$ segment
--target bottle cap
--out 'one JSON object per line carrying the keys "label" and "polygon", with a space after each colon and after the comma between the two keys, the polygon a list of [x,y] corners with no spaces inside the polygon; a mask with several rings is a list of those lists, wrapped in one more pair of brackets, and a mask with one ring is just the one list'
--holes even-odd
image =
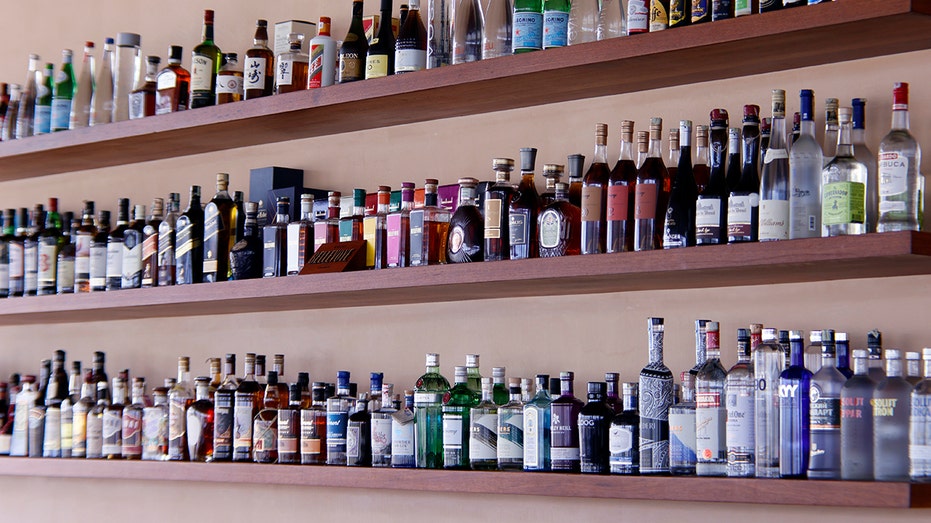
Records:
{"label": "bottle cap", "polygon": [[851,352],[854,358],[865,359],[868,357],[868,351],[864,349],[857,349]]}
{"label": "bottle cap", "polygon": [[521,171],[530,172],[534,171],[535,165],[535,161],[537,152],[537,148],[520,148],[521,167]]}
{"label": "bottle cap", "polygon": [[711,111],[710,115],[711,125],[712,128],[721,127],[727,127],[729,118],[729,116],[726,110],[722,108],[716,108]]}
{"label": "bottle cap", "polygon": [[300,383],[292,383],[289,387],[289,401],[293,403],[294,402],[300,402],[302,398],[302,388]]}
{"label": "bottle cap", "polygon": [[480,355],[476,354],[466,354],[466,368],[478,368],[480,364]]}
{"label": "bottle cap", "polygon": [[564,182],[557,182],[555,185],[555,190],[558,192],[564,192],[562,193],[568,192],[569,188],[569,184]]}
{"label": "bottle cap", "polygon": [[493,162],[493,170],[497,171],[502,170],[510,171],[513,170],[514,164],[514,160],[510,158],[494,158],[492,164]]}
{"label": "bottle cap", "polygon": [[426,367],[439,367],[439,354],[435,353],[426,353]]}
{"label": "bottle cap", "polygon": [[620,130],[622,135],[628,135],[632,136],[634,130],[635,122],[630,120],[624,120],[620,122]]}
{"label": "bottle cap", "polygon": [[582,171],[585,159],[585,156],[581,154],[572,154],[567,157],[567,165],[568,175],[570,179],[575,178],[581,178],[583,174]]}
{"label": "bottle cap", "polygon": [[622,384],[622,388],[623,394],[628,395],[635,395],[638,393],[639,385],[638,383],[630,382],[626,382]]}
{"label": "bottle cap", "polygon": [[907,110],[908,106],[908,83],[898,82],[894,84],[893,97],[893,110]]}
{"label": "bottle cap", "polygon": [[248,214],[251,213],[257,213],[257,210],[258,206],[257,202],[256,202],[249,201],[244,203],[245,212]]}
{"label": "bottle cap", "polygon": [[465,366],[454,366],[454,375],[456,379],[456,382],[465,382],[467,371]]}
{"label": "bottle cap", "polygon": [[660,326],[664,325],[664,318],[660,317],[652,317],[648,318],[648,324],[651,326]]}
{"label": "bottle cap", "polygon": [[852,108],[848,107],[839,107],[838,110],[838,119],[841,124],[850,123],[852,120],[852,116],[853,112]]}
{"label": "bottle cap", "polygon": [[268,23],[266,20],[262,19],[258,19],[256,24],[258,28],[259,27],[267,27]]}
{"label": "bottle cap", "polygon": [[492,371],[492,375],[495,379],[496,378],[504,379],[506,372],[506,371],[505,367],[494,367]]}
{"label": "bottle cap", "polygon": [[901,360],[901,351],[898,349],[886,349],[885,352],[885,360]]}
{"label": "bottle cap", "polygon": [[814,111],[814,91],[810,89],[802,89],[800,92],[800,105],[801,121],[812,121],[814,117],[813,113]]}
{"label": "bottle cap", "polygon": [[564,380],[568,380],[570,381],[574,379],[574,372],[570,371],[562,371],[564,372],[560,372],[560,381]]}
{"label": "bottle cap", "polygon": [[156,66],[160,64],[162,59],[158,56],[154,55],[150,55],[146,57],[146,59],[147,63],[151,65]]}
{"label": "bottle cap", "polygon": [[853,129],[865,129],[865,107],[867,100],[866,98],[854,98],[851,103],[853,110]]}
{"label": "bottle cap", "polygon": [[825,120],[826,124],[838,124],[838,114],[839,102],[837,98],[825,98]]}
{"label": "bottle cap", "polygon": [[743,113],[744,121],[753,120],[759,122],[760,107],[757,105],[749,104],[743,106]]}
{"label": "bottle cap", "polygon": [[[809,341],[813,344],[822,342],[822,330],[812,330],[809,335]],[[790,335],[791,338],[791,332]],[[797,331],[800,332],[802,331]]]}
{"label": "bottle cap", "polygon": [[848,334],[845,332],[838,332],[836,333],[835,334],[835,342],[838,343],[844,342],[844,343],[848,342]]}
{"label": "bottle cap", "polygon": [[905,354],[905,359],[908,360],[916,360],[916,361],[921,359],[921,355],[919,352],[913,351],[907,351]]}
{"label": "bottle cap", "polygon": [[278,382],[278,375],[277,371],[268,371],[266,377],[266,381],[267,385],[272,386],[277,386]]}
{"label": "bottle cap", "polygon": [[587,385],[588,394],[604,395],[606,390],[606,383],[602,382],[588,382]]}
{"label": "bottle cap", "polygon": [[211,24],[211,26],[214,22],[214,11],[209,9],[204,11],[204,23],[207,24]]}
{"label": "bottle cap", "polygon": [[802,340],[804,339],[802,331],[798,330],[792,330],[790,331],[789,332],[789,340],[792,341],[798,340]]}
{"label": "bottle cap", "polygon": [[543,177],[553,177],[557,178],[561,176],[564,171],[564,166],[557,164],[543,164]]}
{"label": "bottle cap", "polygon": [[[108,37],[106,38],[105,39],[105,45],[110,45],[114,44],[114,40],[112,37]],[[32,56],[34,55],[30,55],[30,57]],[[38,59],[38,57],[35,58]]]}
{"label": "bottle cap", "polygon": [[341,385],[348,384],[348,383],[350,379],[350,372],[348,371],[338,371],[337,376],[337,382]]}
{"label": "bottle cap", "polygon": [[761,134],[769,135],[771,130],[771,124],[772,118],[766,117],[761,119]]}
{"label": "bottle cap", "polygon": [[737,331],[737,338],[738,342],[743,341],[745,342],[750,340],[750,333],[748,329],[738,328]]}
{"label": "bottle cap", "polygon": [[923,348],[922,353],[923,359],[927,361],[927,360],[931,360],[931,348]]}
{"label": "bottle cap", "polygon": [[140,46],[141,42],[141,36],[135,33],[119,32],[116,38],[116,45],[122,47],[136,47]]}
{"label": "bottle cap", "polygon": [[835,331],[832,329],[825,329],[820,332],[820,338],[822,343],[835,343]]}
{"label": "bottle cap", "polygon": [[619,379],[619,373],[611,372],[607,372],[609,373],[605,373],[605,382],[617,382]]}
{"label": "bottle cap", "polygon": [[356,188],[353,191],[353,198],[354,206],[360,207],[364,207],[365,203],[366,196],[366,192],[364,189]]}
{"label": "bottle cap", "polygon": [[606,123],[595,123],[595,133],[597,137],[606,137],[608,132],[608,127]]}
{"label": "bottle cap", "polygon": [[559,378],[553,377],[549,379],[549,386],[548,391],[552,394],[559,394],[561,386]]}

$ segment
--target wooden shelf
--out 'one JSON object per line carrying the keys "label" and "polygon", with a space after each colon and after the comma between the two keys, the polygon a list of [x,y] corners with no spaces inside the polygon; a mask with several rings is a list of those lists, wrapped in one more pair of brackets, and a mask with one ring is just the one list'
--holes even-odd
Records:
{"label": "wooden shelf", "polygon": [[596,476],[572,474],[545,474],[514,472],[493,472],[268,465],[229,463],[145,462],[19,458],[1,458],[0,476],[198,482],[315,487],[364,488],[468,494],[528,495],[640,500],[882,508],[918,508],[931,506],[931,484],[681,477]]}
{"label": "wooden shelf", "polygon": [[0,181],[26,178],[147,161],[305,138],[659,88],[931,48],[931,0],[845,0],[659,32],[531,53],[295,93],[0,143]]}
{"label": "wooden shelf", "polygon": [[0,300],[0,325],[14,325],[245,313],[267,311],[318,309],[503,298],[587,294],[647,290],[721,287],[931,274],[931,233],[904,232],[852,236],[653,251],[408,268],[275,278],[70,295],[29,297]]}

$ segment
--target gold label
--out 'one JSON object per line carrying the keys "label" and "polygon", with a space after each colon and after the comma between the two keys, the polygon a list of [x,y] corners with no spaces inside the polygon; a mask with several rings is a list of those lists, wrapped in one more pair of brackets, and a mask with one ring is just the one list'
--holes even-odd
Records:
{"label": "gold label", "polygon": [[499,199],[486,199],[484,203],[484,215],[485,219],[484,232],[485,239],[496,239],[501,237],[501,220],[500,222],[502,201]]}

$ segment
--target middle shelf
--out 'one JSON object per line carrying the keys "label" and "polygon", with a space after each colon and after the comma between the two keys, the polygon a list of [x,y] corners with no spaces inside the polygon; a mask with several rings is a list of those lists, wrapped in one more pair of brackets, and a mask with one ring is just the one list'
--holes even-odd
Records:
{"label": "middle shelf", "polygon": [[65,295],[0,299],[0,325],[39,324],[244,313],[278,310],[301,310],[524,297],[589,294],[651,290],[705,288],[931,274],[931,233],[902,232],[665,250],[422,267],[312,275]]}

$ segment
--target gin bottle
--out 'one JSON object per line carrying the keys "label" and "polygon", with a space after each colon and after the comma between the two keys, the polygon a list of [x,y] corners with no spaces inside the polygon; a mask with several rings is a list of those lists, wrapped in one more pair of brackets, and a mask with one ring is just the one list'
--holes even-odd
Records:
{"label": "gin bottle", "polygon": [[914,388],[903,376],[901,351],[888,348],[885,352],[886,368],[886,378],[878,383],[874,390],[871,404],[873,408],[873,449],[874,479],[878,481],[909,481],[909,422],[910,398]]}
{"label": "gin bottle", "polygon": [[578,415],[580,462],[580,469],[582,473],[597,474],[608,474],[610,465],[609,436],[611,422],[614,416],[614,411],[606,402],[606,382],[589,382],[587,387],[588,391],[588,403],[582,407]]}
{"label": "gin bottle", "polygon": [[920,145],[909,132],[908,83],[895,83],[893,95],[893,106],[891,131],[881,140],[878,153],[879,161],[879,195],[877,232],[885,232],[905,230],[919,230],[921,202],[920,176],[921,152]]}
{"label": "gin bottle", "polygon": [[552,471],[559,471],[580,472],[580,459],[578,417],[584,403],[574,396],[573,389],[574,372],[560,372],[560,395],[551,403],[551,444],[550,448],[551,466]]}
{"label": "gin bottle", "polygon": [[494,367],[492,371],[493,385],[492,394],[494,403],[500,406],[506,404],[509,400],[509,387],[505,383],[505,379],[506,371],[505,367]]}
{"label": "gin bottle", "polygon": [[[393,416],[396,411],[393,405],[393,385],[388,383],[382,385],[383,373],[371,373],[371,380],[373,401],[371,411],[371,435],[372,467],[390,467],[392,459],[391,449],[392,445],[392,424]],[[375,393],[381,394],[377,399]]]}
{"label": "gin bottle", "polygon": [[459,366],[455,368],[455,385],[445,393],[442,411],[442,424],[443,468],[450,469],[467,469],[471,466],[469,460],[470,430],[470,409],[479,403],[479,398],[473,390],[469,387],[466,367]]}
{"label": "gin bottle", "polygon": [[755,470],[754,448],[755,444],[754,431],[755,414],[754,393],[756,386],[753,369],[750,359],[750,334],[748,329],[737,329],[737,363],[728,371],[725,382],[726,428],[727,464],[726,472],[728,477],[753,477]]}
{"label": "gin bottle", "polygon": [[822,368],[812,376],[810,398],[810,433],[811,441],[808,475],[809,479],[841,479],[841,392],[847,378],[836,368],[835,331],[825,329],[822,333]]}
{"label": "gin bottle", "polygon": [[931,348],[926,348],[922,350],[925,379],[918,383],[911,395],[909,447],[910,477],[912,481],[927,482],[931,479]]}
{"label": "gin bottle", "polygon": [[851,137],[851,109],[845,107],[839,109],[840,127],[836,154],[822,171],[822,237],[856,234],[863,234],[867,232],[866,197],[869,176],[867,167],[855,158]]}
{"label": "gin bottle", "polygon": [[523,407],[523,471],[550,471],[550,426],[552,398],[549,389],[549,374],[537,374],[536,379],[536,395]]}
{"label": "gin bottle", "polygon": [[482,378],[481,392],[481,401],[474,407],[470,409],[469,418],[469,465],[474,470],[493,470],[497,468],[498,407],[493,399],[493,378]]}
{"label": "gin bottle", "polygon": [[785,353],[778,343],[776,329],[767,328],[763,330],[762,342],[752,352],[752,361],[755,382],[754,395],[755,410],[754,427],[755,449],[755,477],[776,478],[780,473],[780,439],[779,380],[785,366]]}
{"label": "gin bottle", "polygon": [[[761,148],[764,152],[761,173],[758,241],[769,241],[789,239],[789,179],[790,173],[789,158],[785,142],[785,90],[774,89],[772,95],[772,115],[771,132],[768,140],[764,143],[765,138],[761,138]],[[761,137],[765,135],[761,127]]]}
{"label": "gin bottle", "polygon": [[499,470],[523,470],[524,442],[524,405],[521,399],[521,386],[511,385],[508,390],[509,394],[509,401],[498,408],[497,431],[497,464]]}
{"label": "gin bottle", "polygon": [[694,388],[695,376],[686,371],[680,374],[682,398],[679,402],[669,407],[669,424],[670,428],[669,447],[670,473],[674,475],[696,475],[696,405],[694,395]]}
{"label": "gin bottle", "polygon": [[803,365],[803,337],[801,331],[790,331],[791,365],[780,376],[779,382],[780,438],[780,476],[784,478],[797,478],[804,477],[808,468],[810,449],[810,435],[809,430],[811,374]]}
{"label": "gin bottle", "polygon": [[415,431],[414,391],[405,389],[404,396],[404,407],[398,409],[392,414],[391,429],[391,466],[395,468],[412,468],[417,466],[416,458]]}
{"label": "gin bottle", "polygon": [[640,474],[661,474],[669,472],[669,426],[668,413],[673,401],[673,375],[663,362],[663,349],[664,319],[652,316],[648,320],[649,350],[649,362],[640,372],[639,388],[640,398],[639,404],[640,426],[639,448],[640,456]]}
{"label": "gin bottle", "polygon": [[445,394],[449,391],[449,381],[439,373],[439,354],[429,352],[426,356],[426,371],[416,382],[414,390],[414,408],[416,437],[414,441],[416,445],[416,467],[421,468],[442,468],[444,461],[444,426],[442,412]]}
{"label": "gin bottle", "polygon": [[868,374],[867,360],[868,350],[853,350],[853,376],[845,382],[841,390],[841,414],[840,425],[841,447],[841,479],[868,481],[873,479],[873,410],[871,405],[872,393],[877,383]]}
{"label": "gin bottle", "polygon": [[336,395],[327,399],[327,430],[326,434],[327,456],[327,465],[336,465],[345,466],[347,462],[347,430],[350,405],[354,400],[350,393],[350,371],[338,371],[337,376],[337,384]]}
{"label": "gin bottle", "polygon": [[720,361],[720,343],[719,324],[715,322],[707,322],[707,359],[697,374],[695,382],[696,400],[696,453],[697,457],[696,474],[702,476],[722,476],[726,474],[727,458],[726,433],[726,424],[727,414],[724,400],[726,372]]}
{"label": "gin bottle", "polygon": [[879,193],[878,188],[879,183],[877,157],[866,144],[865,116],[865,107],[867,100],[863,98],[853,98],[852,103],[852,123],[851,140],[853,152],[855,159],[866,167],[867,171],[866,194],[866,224],[867,232],[876,232],[878,216]]}
{"label": "gin bottle", "polygon": [[346,442],[346,466],[371,466],[372,449],[371,444],[371,409],[372,403],[368,393],[361,393],[356,403],[355,410],[347,419]]}
{"label": "gin bottle", "polygon": [[637,401],[637,393],[638,385],[634,383],[624,383],[622,387],[623,393],[623,410],[613,418],[609,432],[610,472],[616,474],[634,475],[639,473],[639,417]]}

